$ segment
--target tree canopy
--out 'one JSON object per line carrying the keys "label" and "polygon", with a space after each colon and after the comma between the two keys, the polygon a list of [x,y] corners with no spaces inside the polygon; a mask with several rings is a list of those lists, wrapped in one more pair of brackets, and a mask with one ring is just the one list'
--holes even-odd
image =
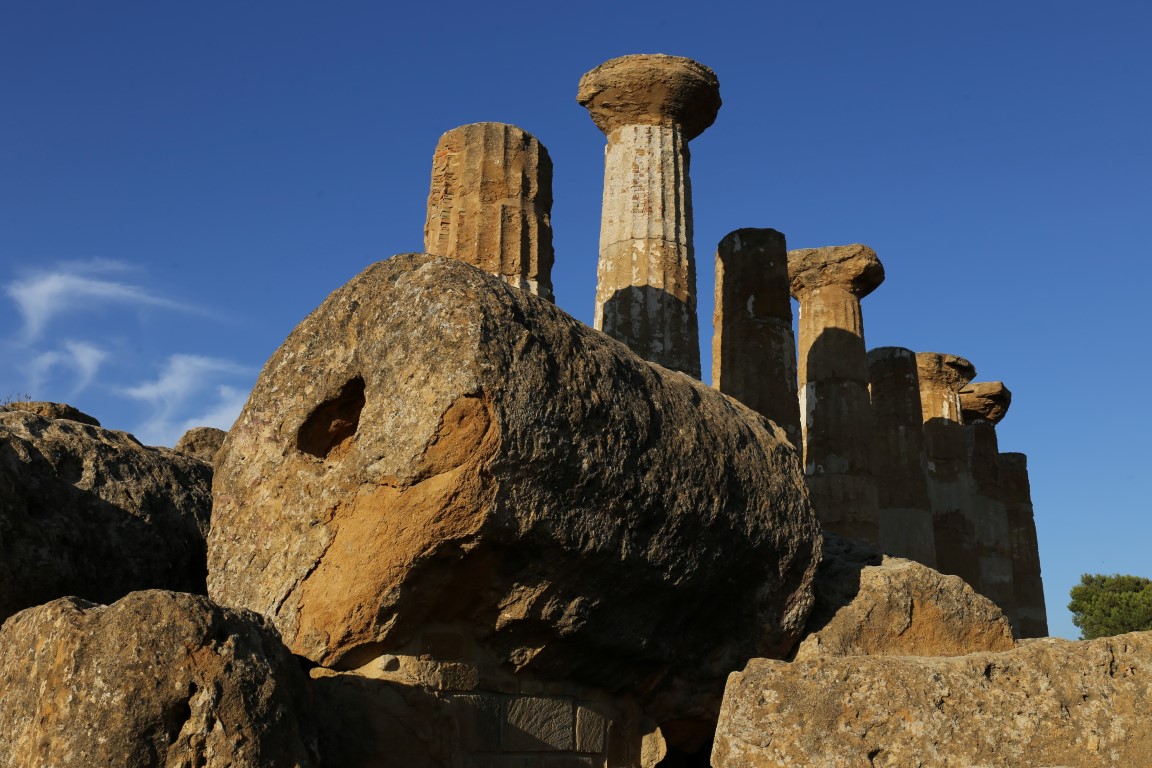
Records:
{"label": "tree canopy", "polygon": [[1137,631],[1152,629],[1152,580],[1143,577],[1124,575],[1083,574],[1080,583],[1072,588],[1070,594],[1072,599],[1068,606],[1073,615],[1073,623],[1081,629],[1081,639],[1090,639]]}

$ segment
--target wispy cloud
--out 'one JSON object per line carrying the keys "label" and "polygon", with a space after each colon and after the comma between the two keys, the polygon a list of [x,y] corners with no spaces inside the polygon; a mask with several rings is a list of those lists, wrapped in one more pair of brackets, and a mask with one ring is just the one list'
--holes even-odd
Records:
{"label": "wispy cloud", "polygon": [[157,379],[122,389],[121,394],[147,404],[151,410],[150,416],[134,430],[136,435],[145,444],[173,445],[185,431],[193,426],[215,426],[222,429],[229,429],[243,405],[247,394],[242,388],[219,383],[221,379],[252,378],[256,371],[228,360],[203,356],[177,354],[169,357]]}
{"label": "wispy cloud", "polygon": [[60,349],[44,352],[35,356],[27,366],[31,390],[39,392],[45,390],[45,385],[53,370],[60,367],[71,369],[76,377],[67,395],[73,398],[89,386],[102,364],[108,358],[108,353],[91,342],[67,340],[63,342]]}
{"label": "wispy cloud", "polygon": [[187,312],[203,312],[195,308],[153,293],[140,286],[114,279],[113,275],[127,271],[128,266],[114,261],[98,259],[86,262],[67,262],[47,271],[33,272],[8,284],[5,289],[6,293],[14,302],[23,322],[23,338],[26,343],[37,340],[54,318],[64,314],[101,308],[110,305],[125,305],[137,307],[158,307]]}

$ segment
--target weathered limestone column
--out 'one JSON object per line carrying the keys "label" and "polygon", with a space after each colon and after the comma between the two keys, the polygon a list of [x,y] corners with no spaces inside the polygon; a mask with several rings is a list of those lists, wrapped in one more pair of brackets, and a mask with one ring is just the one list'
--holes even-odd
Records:
{"label": "weathered limestone column", "polygon": [[1007,509],[999,469],[999,450],[995,426],[1003,419],[1011,402],[1011,392],[1000,382],[980,382],[969,384],[959,392],[969,468],[972,480],[969,502],[976,527],[975,533],[978,568],[978,578],[974,588],[997,604],[1006,614],[1014,628],[1018,626],[1015,605],[1012,558]]}
{"label": "weathered limestone column", "polygon": [[552,163],[546,149],[534,136],[513,125],[489,122],[460,126],[442,135],[435,149],[424,236],[427,253],[458,259],[550,301],[554,299],[551,275],[554,259],[550,214],[552,203]]}
{"label": "weathered limestone column", "polygon": [[873,470],[877,487],[880,547],[884,553],[908,558],[934,568],[936,557],[931,500],[925,475],[923,424],[916,356],[912,350],[899,347],[882,347],[869,350],[867,357],[873,418]]}
{"label": "weathered limestone column", "polygon": [[802,446],[797,389],[796,349],[792,321],[786,237],[776,230],[744,228],[723,237],[717,248],[712,377],[713,386],[743,403],[781,427],[797,449]]}
{"label": "weathered limestone column", "polygon": [[799,300],[798,383],[802,423],[805,472],[814,508],[824,528],[837,534],[880,543],[876,487],[871,471],[873,422],[868,389],[868,372],[860,300],[884,281],[884,269],[872,248],[858,244],[789,251],[788,258],[792,296]]}
{"label": "weathered limestone column", "polygon": [[969,503],[969,487],[970,481],[959,397],[959,392],[975,375],[975,369],[968,360],[954,355],[928,352],[917,353],[918,376],[920,387],[928,485],[932,505],[938,570],[944,573],[958,575],[974,588],[978,588],[979,568],[976,550],[976,526]]}
{"label": "weathered limestone column", "polygon": [[595,327],[621,341],[647,360],[700,378],[700,358],[696,308],[696,278],[694,261],[688,143],[713,123],[721,103],[718,80],[710,69],[690,59],[656,54],[626,56],[607,61],[581,77],[577,98],[607,138]]}
{"label": "weathered limestone column", "polygon": [[1015,628],[1020,638],[1045,637],[1049,634],[1036,530],[1025,454],[1008,452],[999,454],[1001,478],[1007,506],[1010,538],[1012,547],[1013,577],[1018,624]]}

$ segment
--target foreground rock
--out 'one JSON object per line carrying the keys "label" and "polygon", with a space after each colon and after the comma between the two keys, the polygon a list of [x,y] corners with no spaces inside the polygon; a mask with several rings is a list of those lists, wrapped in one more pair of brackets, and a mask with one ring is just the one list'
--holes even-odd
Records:
{"label": "foreground rock", "polygon": [[852,766],[921,766],[937,768],[1065,766],[1075,768],[1146,765],[1152,750],[1152,731],[1147,724],[1152,698],[1152,633],[1147,632],[1077,643],[1053,640],[1035,641],[1008,652],[949,657],[874,657],[828,658],[792,663],[756,659],[729,680],[712,758],[714,768],[809,765],[836,768]]}
{"label": "foreground rock", "polygon": [[958,577],[945,575],[914,561],[881,556],[867,544],[826,534],[824,556],[816,580],[816,606],[808,622],[808,635],[799,646],[795,658],[798,662],[823,656],[879,655],[947,656],[986,651],[1008,651],[1016,646],[1007,617],[993,602],[979,594]]}
{"label": "foreground rock", "polygon": [[68,404],[42,401],[19,401],[8,404],[0,410],[18,410],[31,412],[49,419],[65,419],[100,427],[100,422],[93,417]]}
{"label": "foreground rock", "polygon": [[19,610],[70,594],[106,604],[134,590],[156,588],[203,593],[205,589],[205,545],[211,505],[211,467],[200,461],[165,449],[145,448],[130,435],[68,418],[50,419],[28,410],[0,410],[0,620]]}
{"label": "foreground rock", "polygon": [[0,766],[128,766],[132,768],[175,766],[270,768],[314,766],[314,737],[302,727],[306,694],[302,672],[263,618],[217,607],[202,597],[161,591],[135,592],[111,606],[99,606],[74,598],[65,598],[13,615],[0,631]]}
{"label": "foreground rock", "polygon": [[214,599],[270,615],[294,651],[328,667],[352,669],[385,652],[473,664],[485,678],[491,670],[562,680],[638,696],[667,717],[683,715],[681,697],[707,709],[718,700],[726,673],[754,655],[781,656],[797,641],[808,612],[819,536],[795,453],[781,435],[752,411],[688,377],[642,361],[622,345],[588,328],[551,305],[458,261],[410,254],[373,265],[333,294],[295,330],[265,367],[218,460],[209,559],[209,590]]}

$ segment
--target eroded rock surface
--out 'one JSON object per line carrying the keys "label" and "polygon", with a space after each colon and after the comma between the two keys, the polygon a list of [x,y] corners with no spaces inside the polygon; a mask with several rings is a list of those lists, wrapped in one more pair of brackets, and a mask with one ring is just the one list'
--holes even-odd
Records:
{"label": "eroded rock surface", "polygon": [[1077,643],[1048,640],[1030,642],[1011,651],[950,657],[830,657],[791,663],[757,659],[729,679],[712,758],[714,768],[754,768],[772,766],[972,768],[1046,767],[1093,768],[1146,765],[1152,750],[1152,729],[1148,729],[1148,712],[1152,702],[1152,633],[1147,632]]}
{"label": "eroded rock surface", "polygon": [[100,422],[93,417],[68,404],[42,401],[18,401],[9,404],[0,410],[20,410],[34,413],[49,419],[65,419],[100,427]]}
{"label": "eroded rock surface", "polygon": [[52,419],[24,410],[0,411],[0,620],[21,609],[71,594],[107,604],[134,590],[157,588],[203,593],[205,589],[205,545],[211,505],[211,466],[168,449],[146,448],[127,433],[108,430],[74,419]]}
{"label": "eroded rock surface", "polygon": [[947,576],[909,559],[882,557],[866,544],[826,534],[824,557],[816,580],[816,606],[809,620],[809,634],[799,646],[795,658],[799,661],[828,656],[880,655],[945,656],[1010,650],[1016,646],[1007,617],[994,603],[978,593],[956,576]]}
{"label": "eroded rock surface", "polygon": [[455,260],[412,254],[373,265],[333,294],[297,328],[267,364],[217,463],[208,588],[214,599],[270,615],[294,651],[328,667],[351,669],[382,653],[419,648],[433,626],[447,639],[430,657],[486,657],[501,669],[668,701],[680,695],[707,708],[727,673],[752,655],[780,656],[795,644],[808,612],[819,537],[794,450],[755,413],[689,377],[644,362],[622,345],[578,322],[548,303]]}
{"label": "eroded rock surface", "polygon": [[160,591],[136,592],[108,607],[66,597],[14,615],[0,630],[0,766],[123,766],[134,768],[178,766],[272,768],[315,766],[315,738],[305,720],[307,701],[303,673],[264,619],[249,613],[223,609],[198,596]]}

